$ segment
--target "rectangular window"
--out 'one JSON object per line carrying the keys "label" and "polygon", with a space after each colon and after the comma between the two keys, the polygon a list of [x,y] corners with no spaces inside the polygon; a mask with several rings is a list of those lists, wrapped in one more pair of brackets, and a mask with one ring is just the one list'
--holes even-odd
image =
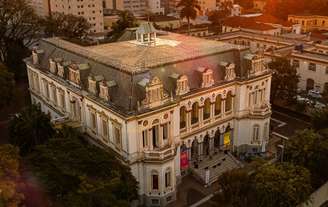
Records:
{"label": "rectangular window", "polygon": [[91,123],[92,129],[96,130],[96,125],[97,121],[96,118],[96,114],[91,112]]}
{"label": "rectangular window", "polygon": [[166,140],[168,137],[168,124],[167,123],[163,125],[163,140]]}
{"label": "rectangular window", "polygon": [[57,91],[56,86],[53,85],[52,87],[53,93],[53,100],[55,105],[57,105]]}
{"label": "rectangular window", "polygon": [[159,181],[158,176],[157,174],[153,174],[152,177],[152,189],[155,190],[159,190],[159,186],[158,181]]}
{"label": "rectangular window", "polygon": [[148,130],[143,130],[142,133],[143,147],[147,147],[148,145]]}
{"label": "rectangular window", "polygon": [[171,173],[170,172],[166,172],[165,175],[165,187],[170,187],[171,185]]}
{"label": "rectangular window", "polygon": [[102,133],[103,137],[107,138],[108,136],[108,124],[107,120],[104,120],[103,118],[102,123]]}
{"label": "rectangular window", "polygon": [[152,139],[153,143],[151,144],[153,144],[153,148],[158,148],[159,146],[159,138],[158,140],[159,136],[158,138],[159,132],[158,134],[159,129],[158,131],[158,126],[153,126],[152,129]]}
{"label": "rectangular window", "polygon": [[310,63],[308,69],[312,71],[316,71],[316,64],[312,63]]}
{"label": "rectangular window", "polygon": [[60,97],[60,108],[61,106],[64,110],[66,106],[65,105],[65,97],[64,92],[62,89],[59,93]]}
{"label": "rectangular window", "polygon": [[120,128],[116,127],[114,127],[114,135],[115,145],[119,148],[121,149],[122,147],[121,136],[121,132]]}
{"label": "rectangular window", "polygon": [[257,142],[259,139],[259,126],[257,125],[253,127],[253,141]]}

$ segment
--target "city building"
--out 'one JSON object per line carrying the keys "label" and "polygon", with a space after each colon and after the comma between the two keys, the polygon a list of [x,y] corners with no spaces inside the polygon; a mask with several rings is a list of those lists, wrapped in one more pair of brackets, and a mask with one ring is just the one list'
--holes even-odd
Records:
{"label": "city building", "polygon": [[236,16],[225,19],[222,26],[222,31],[225,32],[239,31],[240,30],[247,31],[255,33],[271,35],[277,36],[278,35],[290,33],[297,34],[301,34],[301,25],[297,23],[288,22],[288,21],[281,20],[271,15],[265,14],[264,15],[246,16]]}
{"label": "city building", "polygon": [[[139,184],[140,202],[148,206],[163,206],[176,199],[177,186],[185,172],[193,171],[204,182],[213,182],[224,169],[225,163],[235,167],[239,164],[230,152],[241,153],[264,153],[269,137],[269,129],[271,110],[269,101],[271,81],[271,73],[264,63],[264,55],[251,53],[247,48],[221,42],[197,38],[184,35],[157,31],[151,24],[146,23],[137,28],[134,40],[90,46],[82,46],[71,43],[59,38],[42,39],[38,48],[34,49],[31,57],[26,59],[31,99],[34,104],[40,104],[42,110],[50,115],[55,123],[65,119],[79,124],[82,131],[86,133],[93,141],[115,153],[117,157],[130,167]],[[210,165],[209,178],[206,179],[205,172]]]}
{"label": "city building", "polygon": [[305,32],[310,32],[314,30],[328,30],[328,16],[314,15],[309,15],[305,14],[303,15],[288,15],[288,21],[295,23],[300,24],[302,28],[302,32],[307,33]]}
{"label": "city building", "polygon": [[91,25],[91,27],[90,32],[95,33],[100,33],[100,34],[104,32],[104,28],[103,7],[103,2],[100,0],[89,1],[77,0],[51,0],[50,3],[50,11],[53,12],[57,12],[67,14],[72,14],[78,16],[84,17]]}
{"label": "city building", "polygon": [[328,44],[326,40],[320,43],[314,43],[309,36],[303,35],[298,35],[274,36],[248,32],[244,31],[236,31],[210,37],[207,38],[233,44],[238,45],[243,47],[246,46],[253,52],[264,51],[266,62],[270,62],[274,57],[285,57],[289,59],[294,66],[295,66],[300,77],[298,88],[303,91],[315,90],[321,93],[328,93]]}
{"label": "city building", "polygon": [[138,16],[150,13],[153,14],[164,14],[164,6],[162,1],[160,0],[105,0],[104,3],[104,9],[115,10],[124,11],[122,10],[127,10]]}
{"label": "city building", "polygon": [[50,12],[50,6],[49,8],[50,3],[50,0],[30,0],[28,1],[31,6],[35,11],[35,12],[38,16],[43,17],[48,16]]}

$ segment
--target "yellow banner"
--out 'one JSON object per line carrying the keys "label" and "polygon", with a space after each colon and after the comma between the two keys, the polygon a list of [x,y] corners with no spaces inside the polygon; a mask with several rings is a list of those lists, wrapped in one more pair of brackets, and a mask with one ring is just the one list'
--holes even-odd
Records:
{"label": "yellow banner", "polygon": [[226,132],[224,135],[224,145],[230,145],[230,140],[231,142],[230,137],[231,132],[229,131],[230,132]]}

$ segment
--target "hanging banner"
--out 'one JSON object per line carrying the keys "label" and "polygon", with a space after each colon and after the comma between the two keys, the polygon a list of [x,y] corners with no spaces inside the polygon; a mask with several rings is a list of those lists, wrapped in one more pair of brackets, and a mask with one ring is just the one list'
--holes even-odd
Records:
{"label": "hanging banner", "polygon": [[229,132],[224,133],[224,144],[225,146],[230,145],[231,141],[230,139],[231,131],[227,131]]}
{"label": "hanging banner", "polygon": [[188,154],[187,151],[184,151],[180,153],[180,167],[183,171],[183,169],[187,169],[189,166],[188,158]]}

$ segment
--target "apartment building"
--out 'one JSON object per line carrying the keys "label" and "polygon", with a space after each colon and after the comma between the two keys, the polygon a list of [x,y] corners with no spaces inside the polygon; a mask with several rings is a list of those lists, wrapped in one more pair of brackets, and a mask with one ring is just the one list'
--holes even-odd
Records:
{"label": "apartment building", "polygon": [[103,5],[103,1],[101,0],[88,0],[90,1],[84,0],[51,0],[50,3],[50,8],[51,12],[58,12],[66,14],[71,14],[84,17],[91,25],[91,27],[90,32],[95,33],[103,33],[104,31]]}
{"label": "apartment building", "polygon": [[314,30],[328,30],[328,16],[314,15],[288,15],[288,21],[295,23],[300,24],[302,28],[302,32],[307,33],[305,32],[310,32]]}

